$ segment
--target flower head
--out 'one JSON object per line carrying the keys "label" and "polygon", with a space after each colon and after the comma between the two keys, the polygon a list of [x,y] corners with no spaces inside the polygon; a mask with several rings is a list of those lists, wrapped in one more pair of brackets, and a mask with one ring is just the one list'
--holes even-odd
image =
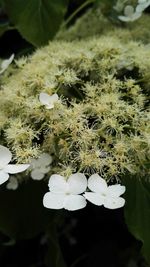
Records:
{"label": "flower head", "polygon": [[12,54],[9,59],[3,60],[1,64],[1,68],[0,73],[1,74],[5,71],[12,62],[14,58],[14,54]]}
{"label": "flower head", "polygon": [[49,166],[52,162],[52,158],[49,154],[45,153],[44,153],[37,159],[35,159],[31,160],[31,176],[33,180],[40,180],[44,178],[45,174],[49,172],[50,168],[50,166]]}
{"label": "flower head", "polygon": [[8,180],[9,178],[9,174],[13,174],[22,172],[26,170],[30,165],[28,164],[9,164],[12,158],[12,154],[9,150],[9,149],[1,145],[0,146],[0,184],[2,184]]}
{"label": "flower head", "polygon": [[108,186],[107,185],[106,181],[97,174],[92,174],[88,181],[88,187],[92,192],[86,192],[84,193],[84,197],[92,203],[99,206],[104,205],[104,207],[110,209],[115,209],[120,208],[125,205],[125,200],[121,197],[119,196],[122,195],[125,191],[125,186],[122,186],[119,184]]}
{"label": "flower head", "polygon": [[84,197],[79,194],[83,193],[86,190],[87,186],[87,180],[84,174],[80,173],[75,173],[70,176],[66,182],[66,180],[63,176],[55,174],[50,177],[49,184],[49,188],[50,192],[46,193],[44,196],[43,200],[43,204],[46,208],[55,209],[61,209],[63,208],[67,210],[72,210],[70,211],[81,209],[85,207],[86,205],[86,201]]}
{"label": "flower head", "polygon": [[46,93],[42,93],[44,92],[40,93],[39,99],[42,105],[45,105],[47,109],[51,109],[54,108],[54,105],[57,101],[58,103],[58,95],[56,93],[52,95],[51,96]]}

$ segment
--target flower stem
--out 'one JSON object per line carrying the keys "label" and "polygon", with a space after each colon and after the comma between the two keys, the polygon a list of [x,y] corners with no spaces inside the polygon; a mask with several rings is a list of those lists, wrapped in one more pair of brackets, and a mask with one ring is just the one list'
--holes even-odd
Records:
{"label": "flower stem", "polygon": [[90,4],[95,2],[95,0],[88,0],[81,5],[70,15],[66,21],[64,21],[61,27],[63,30],[73,18],[84,8]]}

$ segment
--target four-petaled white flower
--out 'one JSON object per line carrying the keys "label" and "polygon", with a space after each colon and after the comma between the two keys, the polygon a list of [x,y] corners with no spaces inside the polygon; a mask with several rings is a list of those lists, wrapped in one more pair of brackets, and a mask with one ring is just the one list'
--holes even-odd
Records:
{"label": "four-petaled white flower", "polygon": [[79,195],[84,192],[86,190],[87,186],[87,180],[84,174],[80,173],[75,173],[70,176],[66,182],[66,180],[63,176],[55,174],[50,177],[49,184],[49,188],[50,192],[46,193],[44,196],[43,200],[43,204],[46,208],[55,209],[61,209],[63,208],[71,211],[81,209],[85,207],[86,205],[86,200],[83,196]]}
{"label": "four-petaled white flower", "polygon": [[123,207],[125,203],[125,200],[121,197],[119,196],[122,195],[125,191],[125,186],[122,186],[119,184],[108,186],[107,185],[106,181],[97,174],[93,174],[88,180],[88,187],[92,192],[86,192],[84,193],[84,197],[92,203],[99,206],[104,205],[105,208],[111,209],[115,209]]}
{"label": "four-petaled white flower", "polygon": [[129,5],[127,5],[124,9],[124,16],[118,16],[118,18],[122,21],[126,22],[130,21],[134,21],[141,17],[143,11],[149,6],[150,6],[150,0],[138,0],[138,3],[135,9],[134,8],[133,6]]}
{"label": "four-petaled white flower", "polygon": [[1,64],[1,68],[0,73],[1,74],[5,71],[12,62],[14,58],[14,54],[12,54],[9,59],[3,60]]}
{"label": "four-petaled white flower", "polygon": [[45,153],[44,153],[37,159],[32,159],[31,162],[31,176],[33,180],[39,180],[43,179],[46,173],[48,173],[51,167],[49,166],[52,162],[52,158],[49,154]]}
{"label": "four-petaled white flower", "polygon": [[55,103],[59,101],[58,95],[56,93],[52,95],[51,96],[46,93],[42,93],[44,92],[40,93],[39,99],[42,105],[46,105],[44,106],[48,109],[50,109],[54,108]]}
{"label": "four-petaled white flower", "polygon": [[18,187],[18,179],[17,181],[16,177],[12,176],[12,178],[11,176],[6,186],[7,189],[12,190],[16,190]]}
{"label": "four-petaled white flower", "polygon": [[9,149],[1,145],[0,146],[0,184],[2,184],[8,180],[9,178],[9,174],[13,174],[22,172],[26,170],[30,165],[28,164],[9,164],[12,158],[12,154],[9,150]]}
{"label": "four-petaled white flower", "polygon": [[129,5],[127,5],[124,9],[124,16],[118,16],[118,18],[122,21],[126,22],[130,21],[132,22],[136,20],[141,17],[142,13],[141,11],[135,10],[133,6]]}

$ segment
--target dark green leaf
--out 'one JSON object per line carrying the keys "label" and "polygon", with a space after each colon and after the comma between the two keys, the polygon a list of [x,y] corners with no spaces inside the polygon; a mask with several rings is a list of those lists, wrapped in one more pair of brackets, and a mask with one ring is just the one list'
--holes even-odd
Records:
{"label": "dark green leaf", "polygon": [[20,185],[18,189],[14,191],[5,189],[5,185],[0,187],[0,231],[7,235],[11,238],[20,239],[27,238],[31,238],[35,236],[45,230],[54,219],[55,212],[47,209],[43,207],[42,199],[44,194],[47,190],[47,187],[41,182],[31,181]]}
{"label": "dark green leaf", "polygon": [[56,0],[58,1],[50,0],[5,0],[5,7],[11,21],[26,40],[30,42],[36,46],[40,46],[45,44],[54,36],[58,29],[64,17],[66,10],[67,10],[68,0]]}
{"label": "dark green leaf", "polygon": [[125,196],[126,200],[125,211],[125,216],[126,222],[131,233],[138,239],[142,241],[143,245],[142,250],[143,254],[149,263],[150,263],[150,181],[148,181],[148,176],[147,178],[147,182],[144,178],[134,177],[125,177],[124,182],[126,186],[126,191]]}
{"label": "dark green leaf", "polygon": [[4,32],[8,30],[8,24],[0,24],[0,36],[2,36]]}

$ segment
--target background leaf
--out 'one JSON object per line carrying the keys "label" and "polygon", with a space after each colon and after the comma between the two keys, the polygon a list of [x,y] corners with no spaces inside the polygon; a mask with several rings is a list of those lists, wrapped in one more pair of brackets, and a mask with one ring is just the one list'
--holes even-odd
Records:
{"label": "background leaf", "polygon": [[59,0],[55,1],[51,0],[4,0],[6,12],[8,13],[10,20],[25,39],[31,43],[36,46],[40,46],[46,44],[55,34],[57,32],[66,12],[68,4],[68,0]]}
{"label": "background leaf", "polygon": [[30,181],[30,182],[20,185],[18,189],[14,191],[5,189],[5,185],[0,187],[0,231],[2,232],[11,238],[18,239],[23,239],[32,238],[46,229],[53,221],[55,217],[55,212],[44,208],[42,200],[44,194],[47,190],[47,186],[46,186],[41,182]]}
{"label": "background leaf", "polygon": [[125,216],[126,222],[131,233],[138,239],[142,241],[143,245],[142,250],[143,254],[148,262],[150,263],[150,183],[147,176],[147,180],[146,182],[145,178],[134,177],[125,177],[124,182],[126,189],[125,197],[126,199],[125,212]]}

